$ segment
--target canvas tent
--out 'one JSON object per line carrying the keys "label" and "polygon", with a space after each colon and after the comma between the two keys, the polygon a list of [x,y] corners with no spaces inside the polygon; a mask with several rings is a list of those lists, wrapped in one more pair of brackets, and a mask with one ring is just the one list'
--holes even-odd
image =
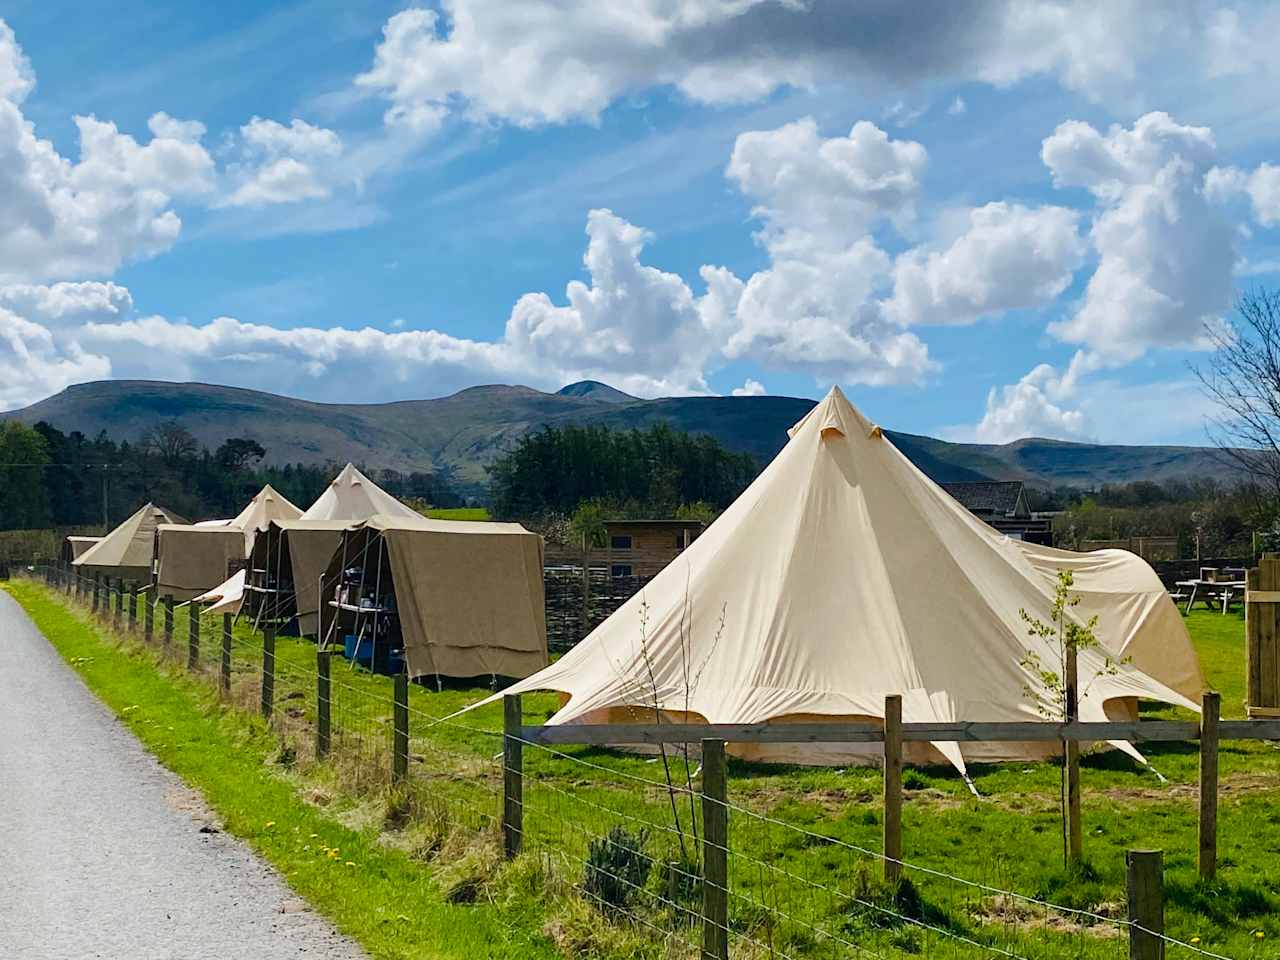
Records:
{"label": "canvas tent", "polygon": [[250,552],[259,528],[274,520],[294,519],[301,514],[300,510],[267,484],[235,518],[190,525],[161,525],[156,529],[155,566],[155,581],[157,596],[171,595],[180,600],[188,600],[223,582],[228,576],[232,566],[243,562]]}
{"label": "canvas tent", "polygon": [[254,612],[280,621],[297,616],[299,632],[305,635],[316,635],[318,628],[319,579],[340,541],[344,529],[378,514],[412,519],[421,516],[386,492],[349,462],[315,502],[296,520],[273,520],[255,542],[250,559],[250,576],[245,588],[262,605]]}
{"label": "canvas tent", "polygon": [[69,536],[65,538],[62,554],[63,562],[72,562],[78,558],[103,538],[91,536]]}
{"label": "canvas tent", "polygon": [[154,551],[155,531],[158,524],[187,524],[186,520],[171,511],[148,502],[135,513],[72,562],[82,574],[92,575],[96,573],[142,583],[150,583]]}
{"label": "canvas tent", "polygon": [[412,517],[376,515],[344,533],[321,582],[320,638],[327,643],[347,635],[368,637],[373,648],[403,649],[409,676],[524,678],[547,665],[543,583],[543,539],[516,523],[464,522]]}
{"label": "canvas tent", "polygon": [[[1030,649],[1051,665],[1057,651],[1029,636],[1020,611],[1049,622],[1054,590],[1045,576],[1009,539],[986,525],[931,482],[835,389],[792,429],[790,441],[755,481],[683,554],[561,660],[503,692],[554,690],[569,697],[548,723],[652,721],[655,708],[674,721],[734,723],[882,720],[885,695],[901,695],[905,722],[1037,721],[1054,700],[1026,659]],[[1129,664],[1108,672],[1103,649],[1080,653],[1080,676],[1091,680],[1079,703],[1082,720],[1135,718],[1138,697],[1198,708],[1192,697]],[[907,743],[906,758],[913,763],[949,761],[962,771],[967,761],[1044,757],[1057,748],[1047,743]],[[879,744],[732,744],[733,752],[750,759],[808,763],[875,762]],[[1171,660],[1195,660],[1184,630],[1163,636]]]}
{"label": "canvas tent", "polygon": [[207,605],[204,611],[207,614],[220,614],[225,613],[238,614],[241,608],[246,580],[246,570],[242,568],[218,586],[194,598],[192,604]]}

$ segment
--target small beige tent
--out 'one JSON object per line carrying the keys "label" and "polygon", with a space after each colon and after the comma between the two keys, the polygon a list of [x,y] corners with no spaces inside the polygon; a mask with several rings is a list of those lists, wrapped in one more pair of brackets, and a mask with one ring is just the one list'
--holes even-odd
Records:
{"label": "small beige tent", "polygon": [[300,510],[267,484],[235,518],[192,525],[160,525],[156,532],[156,591],[159,596],[171,595],[180,600],[188,600],[209,590],[227,578],[233,565],[244,561],[249,554],[259,529],[274,520],[294,519],[301,514]]}
{"label": "small beige tent", "polygon": [[171,511],[152,503],[148,503],[73,561],[81,574],[91,576],[96,573],[142,583],[150,583],[154,552],[155,530],[159,524],[187,524],[186,520]]}
{"label": "small beige tent", "polygon": [[[923,722],[1038,720],[1055,700],[1027,659],[1030,652],[1051,666],[1057,649],[1029,635],[1020,613],[1049,622],[1054,589],[1047,571],[1058,558],[1042,554],[1034,565],[1022,548],[971,514],[927,478],[835,389],[792,429],[789,443],[743,494],[682,555],[562,659],[505,692],[561,691],[569,700],[549,723],[651,721],[655,707],[669,718],[722,723],[882,720],[885,695],[902,695],[904,721]],[[1112,649],[1081,651],[1082,720],[1135,718],[1140,697],[1196,709],[1198,665],[1185,630],[1158,614],[1121,620],[1113,615],[1131,602],[1122,594],[1108,601],[1098,590],[1093,598]],[[908,743],[906,758],[915,763],[948,760],[963,772],[966,762],[1044,757],[1056,748],[1045,743]],[[881,748],[873,744],[739,744],[730,748],[745,758],[807,763],[875,761]],[[1140,649],[1162,644],[1163,663],[1107,669],[1106,657],[1136,643]]]}
{"label": "small beige tent", "polygon": [[345,532],[321,582],[320,637],[325,642],[338,642],[347,634],[369,639],[373,653],[402,648],[410,676],[525,678],[548,663],[543,588],[543,539],[517,523],[465,522],[412,517],[377,515]]}
{"label": "small beige tent", "polygon": [[414,519],[421,515],[384,491],[349,462],[315,502],[297,519],[272,521],[255,543],[250,558],[250,576],[245,588],[260,606],[254,610],[255,619],[263,615],[271,619],[284,620],[296,615],[300,634],[314,636],[318,630],[319,580],[340,541],[344,529],[378,514]]}

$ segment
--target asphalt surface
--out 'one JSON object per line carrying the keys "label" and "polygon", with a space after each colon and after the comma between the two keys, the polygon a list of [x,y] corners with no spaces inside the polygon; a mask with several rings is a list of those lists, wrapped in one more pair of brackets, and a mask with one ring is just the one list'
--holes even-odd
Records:
{"label": "asphalt surface", "polygon": [[365,955],[292,894],[279,877],[241,842],[216,829],[216,821],[198,796],[158,763],[133,736],[82,684],[12,598],[0,591],[0,958],[7,960],[202,960],[206,958],[347,960]]}

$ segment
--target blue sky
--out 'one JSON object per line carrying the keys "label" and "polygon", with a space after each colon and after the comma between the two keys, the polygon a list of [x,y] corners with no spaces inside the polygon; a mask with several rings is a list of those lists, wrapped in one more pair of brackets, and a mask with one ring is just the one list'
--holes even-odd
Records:
{"label": "blue sky", "polygon": [[988,2],[946,8],[792,0],[641,0],[624,5],[454,0],[438,7],[389,4],[105,4],[89,8],[20,1],[6,5],[0,35],[0,378],[0,409],[29,403],[75,382],[119,376],[214,381],[323,400],[368,401],[438,396],[475,383],[524,383],[544,390],[590,376],[644,396],[745,391],[816,397],[837,382],[875,419],[897,429],[999,443],[1028,434],[1121,442],[1203,442],[1207,405],[1190,371],[1204,356],[1206,324],[1220,322],[1241,286],[1278,282],[1280,243],[1279,69],[1266,45],[1280,18],[1264,5]]}

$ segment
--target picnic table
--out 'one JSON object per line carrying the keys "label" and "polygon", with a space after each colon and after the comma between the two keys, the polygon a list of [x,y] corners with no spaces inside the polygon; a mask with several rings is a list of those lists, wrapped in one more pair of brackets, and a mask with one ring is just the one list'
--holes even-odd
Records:
{"label": "picnic table", "polygon": [[1221,605],[1221,611],[1225,616],[1232,603],[1243,602],[1246,590],[1246,581],[1242,579],[1238,580],[1213,580],[1196,578],[1176,582],[1175,601],[1186,597],[1185,613],[1189,613],[1197,600],[1204,602],[1210,609]]}

